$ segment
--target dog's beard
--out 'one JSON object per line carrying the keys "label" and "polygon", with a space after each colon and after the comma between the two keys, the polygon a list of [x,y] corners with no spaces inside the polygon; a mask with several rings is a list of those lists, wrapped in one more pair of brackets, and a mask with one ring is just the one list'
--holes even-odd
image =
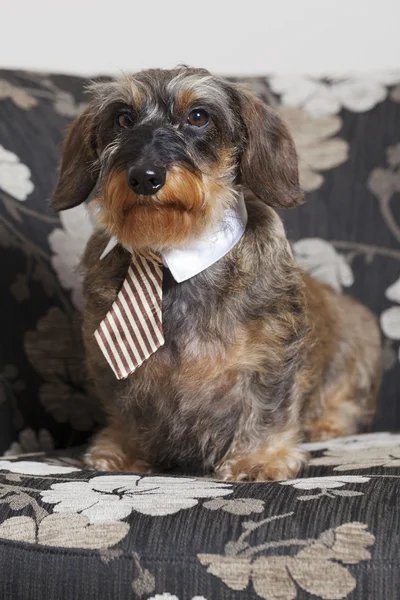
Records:
{"label": "dog's beard", "polygon": [[223,218],[223,212],[233,204],[236,194],[231,185],[223,181],[216,181],[207,176],[195,174],[181,167],[174,167],[168,172],[165,184],[155,196],[138,196],[127,186],[125,171],[110,173],[102,196],[92,202],[100,208],[98,215],[101,223],[111,234],[116,236],[123,245],[134,248],[147,248],[159,250],[184,246],[203,232],[214,223]]}

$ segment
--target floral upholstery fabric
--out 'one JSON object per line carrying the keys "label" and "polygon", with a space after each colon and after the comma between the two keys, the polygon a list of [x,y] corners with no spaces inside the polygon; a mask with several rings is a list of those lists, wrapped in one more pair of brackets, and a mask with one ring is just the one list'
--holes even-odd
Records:
{"label": "floral upholstery fabric", "polygon": [[[308,445],[311,461],[296,480],[272,483],[234,484],[192,477],[98,473],[83,469],[77,447],[102,420],[94,390],[85,373],[80,328],[81,285],[76,269],[91,228],[83,206],[55,216],[48,207],[65,127],[84,107],[83,78],[20,72],[0,71],[0,245],[1,259],[0,362],[0,453],[6,453],[0,460],[0,598],[29,600],[66,599],[220,600],[248,598],[272,600],[389,599],[397,597],[400,584],[399,553],[399,517],[400,435],[378,433]],[[304,77],[258,77],[245,81],[286,119],[299,151],[301,183],[307,194],[307,203],[282,215],[298,261],[314,275],[366,303],[380,319],[384,344],[384,376],[375,428],[399,428],[400,350],[400,72],[350,78],[317,80]]]}
{"label": "floral upholstery fabric", "polygon": [[311,453],[310,463],[298,479],[273,483],[223,483],[216,480],[152,475],[108,474],[82,470],[78,458],[36,456],[0,459],[0,598],[8,599],[119,600],[138,598],[149,600],[233,600],[246,598],[271,600],[364,599],[379,600],[397,598],[400,587],[399,550],[400,528],[399,509],[400,435],[376,433],[305,445]]}
{"label": "floral upholstery fabric", "polygon": [[[85,105],[84,86],[86,81],[77,77],[0,70],[0,250],[1,254],[0,377],[14,397],[9,396],[8,409],[11,435],[0,437],[0,452],[36,451],[81,444],[102,419],[92,385],[86,380],[80,331],[81,283],[76,269],[91,228],[83,206],[56,215],[48,208],[48,200],[54,186],[65,128]],[[400,71],[360,77],[320,80],[304,77],[261,77],[243,80],[257,93],[278,111],[287,122],[295,140],[300,160],[301,183],[306,192],[306,202],[300,207],[282,214],[288,234],[299,262],[314,275],[363,301],[380,318],[384,347],[384,376],[375,428],[379,430],[400,427],[400,366],[399,362],[400,316]]]}

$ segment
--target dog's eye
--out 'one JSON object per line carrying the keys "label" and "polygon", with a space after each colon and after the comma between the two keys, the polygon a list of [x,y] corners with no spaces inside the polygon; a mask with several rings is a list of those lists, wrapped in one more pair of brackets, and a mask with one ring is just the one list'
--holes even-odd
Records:
{"label": "dog's eye", "polygon": [[133,114],[128,111],[127,111],[120,113],[117,117],[117,123],[120,127],[129,129],[129,128],[133,127],[134,123]]}
{"label": "dog's eye", "polygon": [[192,110],[191,110],[187,118],[187,122],[192,126],[197,127],[203,127],[208,124],[209,120],[209,114],[203,109],[194,109]]}

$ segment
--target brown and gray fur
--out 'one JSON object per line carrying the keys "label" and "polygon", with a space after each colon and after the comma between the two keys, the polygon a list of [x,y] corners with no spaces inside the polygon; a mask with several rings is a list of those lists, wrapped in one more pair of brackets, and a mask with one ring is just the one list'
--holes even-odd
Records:
{"label": "brown and gray fur", "polygon": [[[178,468],[194,472],[214,472],[218,478],[237,480],[281,479],[295,476],[307,457],[297,443],[354,433],[367,428],[373,418],[380,379],[380,340],[375,318],[366,308],[306,275],[295,263],[280,219],[272,207],[292,207],[301,201],[296,154],[291,136],[278,116],[247,90],[202,70],[183,67],[171,71],[149,70],[124,79],[92,86],[93,101],[72,126],[66,138],[59,179],[51,204],[59,211],[83,202],[93,192],[99,227],[90,240],[83,259],[84,281],[84,333],[88,369],[102,398],[110,422],[94,440],[86,456],[87,465],[98,469],[140,472]],[[96,343],[94,333],[115,300],[130,264],[130,255],[120,244],[100,262],[99,258],[112,233],[125,245],[156,250],[184,245],[222,216],[241,189],[245,189],[249,223],[240,242],[221,260],[193,278],[178,284],[164,268],[163,326],[166,343],[125,380],[117,381]],[[138,195],[127,185],[128,168],[146,160],[166,170],[166,183],[155,195]],[[189,115],[200,107],[206,124],[200,127],[192,125]]]}

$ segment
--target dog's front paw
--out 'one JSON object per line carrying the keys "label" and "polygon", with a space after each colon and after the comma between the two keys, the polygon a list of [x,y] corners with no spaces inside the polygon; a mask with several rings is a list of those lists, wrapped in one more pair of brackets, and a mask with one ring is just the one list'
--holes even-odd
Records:
{"label": "dog's front paw", "polygon": [[145,461],[138,459],[130,462],[126,457],[113,455],[108,455],[103,452],[98,452],[96,448],[94,448],[87,451],[87,452],[84,456],[84,465],[90,469],[101,471],[121,472],[144,473],[151,473],[152,471],[151,466]]}
{"label": "dog's front paw", "polygon": [[296,477],[299,471],[307,460],[308,456],[307,452],[296,446],[282,446],[278,448],[274,448],[270,446],[264,446],[255,451],[234,456],[222,462],[215,468],[215,474],[217,478],[227,481],[251,481],[282,480]]}
{"label": "dog's front paw", "polygon": [[150,473],[152,470],[150,465],[147,461],[137,458],[131,457],[125,454],[119,443],[113,437],[110,431],[106,429],[99,434],[84,456],[84,462],[87,467],[94,470],[119,472]]}

